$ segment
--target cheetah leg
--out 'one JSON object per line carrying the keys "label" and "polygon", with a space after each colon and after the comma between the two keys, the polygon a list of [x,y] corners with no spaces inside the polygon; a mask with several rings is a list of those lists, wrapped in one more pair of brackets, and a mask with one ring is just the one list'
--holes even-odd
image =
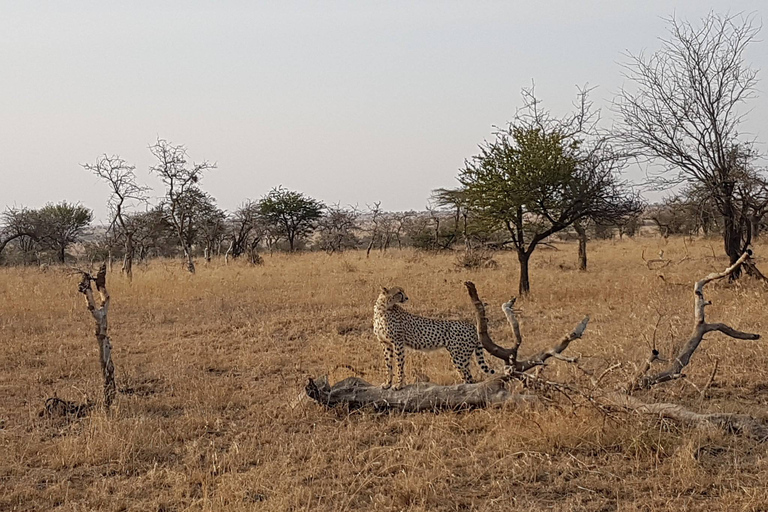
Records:
{"label": "cheetah leg", "polygon": [[462,354],[455,349],[453,350],[449,350],[450,355],[454,365],[459,372],[462,376],[465,383],[470,384],[474,382],[473,378],[470,371],[469,366],[471,354]]}
{"label": "cheetah leg", "polygon": [[488,366],[484,358],[483,349],[482,345],[478,343],[475,348],[475,355],[479,366],[480,366],[484,373],[489,374],[495,374],[495,371]]}
{"label": "cheetah leg", "polygon": [[387,368],[387,381],[380,386],[384,389],[388,389],[392,386],[393,380],[393,375],[394,371],[392,362],[393,352],[393,347],[391,343],[387,341],[381,341],[383,347],[385,363]]}
{"label": "cheetah leg", "polygon": [[404,381],[405,349],[403,342],[394,342],[394,348],[397,360],[398,370],[398,375],[397,384],[394,389],[401,389],[404,385]]}

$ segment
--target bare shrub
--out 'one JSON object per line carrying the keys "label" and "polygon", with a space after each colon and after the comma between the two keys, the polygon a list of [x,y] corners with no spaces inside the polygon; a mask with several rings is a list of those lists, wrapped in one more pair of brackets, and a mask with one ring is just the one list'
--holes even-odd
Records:
{"label": "bare shrub", "polygon": [[494,269],[498,268],[498,264],[493,258],[493,252],[484,248],[468,248],[456,255],[455,266],[460,269],[475,269],[479,268]]}

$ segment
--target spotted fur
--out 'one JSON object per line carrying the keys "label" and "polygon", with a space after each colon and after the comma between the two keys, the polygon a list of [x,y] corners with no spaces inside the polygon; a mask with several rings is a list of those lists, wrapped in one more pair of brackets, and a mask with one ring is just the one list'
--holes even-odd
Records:
{"label": "spotted fur", "polygon": [[470,323],[459,321],[424,318],[407,312],[399,305],[407,302],[408,298],[402,288],[396,287],[388,289],[383,287],[374,307],[374,332],[382,344],[388,375],[387,381],[381,386],[385,389],[391,387],[394,373],[392,361],[393,356],[397,358],[398,376],[397,390],[404,385],[405,347],[425,351],[438,349],[443,347],[448,350],[454,364],[466,383],[472,383],[473,379],[469,367],[471,357],[474,352],[480,367],[485,373],[494,374],[493,370],[488,367],[484,359],[482,346],[478,340],[476,327]]}

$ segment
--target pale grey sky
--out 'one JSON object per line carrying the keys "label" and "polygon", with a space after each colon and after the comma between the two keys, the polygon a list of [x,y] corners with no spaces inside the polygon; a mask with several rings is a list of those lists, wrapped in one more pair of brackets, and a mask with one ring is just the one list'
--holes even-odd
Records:
{"label": "pale grey sky", "polygon": [[[566,113],[579,85],[597,86],[592,99],[605,107],[623,81],[619,65],[624,51],[654,50],[667,29],[663,18],[672,14],[693,21],[710,11],[755,13],[759,22],[765,18],[765,0],[479,1],[173,2],[151,1],[111,2],[0,1],[0,208],[14,204],[34,207],[64,199],[94,208],[98,220],[106,217],[107,188],[79,166],[103,153],[117,154],[136,165],[139,178],[161,194],[158,182],[146,172],[152,160],[147,146],[159,136],[186,145],[192,159],[216,161],[219,167],[205,178],[202,186],[230,211],[246,198],[257,199],[279,184],[329,202],[364,205],[379,200],[387,210],[423,209],[433,188],[455,185],[457,170],[495,126],[504,124],[520,105],[519,90],[535,81],[538,95],[555,114]],[[768,98],[763,92],[753,103],[746,129],[761,142],[768,142]],[[757,69],[768,69],[768,33],[748,51],[748,59]],[[759,90],[768,88],[768,77],[762,72]],[[628,177],[640,179],[637,169]]]}

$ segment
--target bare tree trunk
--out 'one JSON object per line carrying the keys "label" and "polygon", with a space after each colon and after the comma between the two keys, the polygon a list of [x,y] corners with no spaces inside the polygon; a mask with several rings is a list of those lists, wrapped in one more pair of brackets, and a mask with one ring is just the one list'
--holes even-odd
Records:
{"label": "bare tree trunk", "polygon": [[[106,288],[106,264],[103,264],[94,280],[89,274],[84,273],[78,288],[79,292],[84,294],[88,308],[96,322],[96,338],[99,345],[100,361],[104,382],[104,401],[106,409],[110,407],[116,395],[116,387],[114,373],[114,367],[111,356],[111,341],[108,335],[108,322],[107,318],[110,298]],[[91,286],[92,279],[95,283],[101,300],[97,307]]]}
{"label": "bare tree trunk", "polygon": [[191,253],[188,249],[186,250],[185,251],[185,256],[187,259],[187,269],[189,272],[194,274],[196,271],[195,265],[191,255]]}
{"label": "bare tree trunk", "polygon": [[530,291],[529,267],[530,253],[524,250],[518,249],[517,253],[520,266],[519,293],[521,295],[527,295]]}
{"label": "bare tree trunk", "polygon": [[190,248],[185,241],[184,242],[182,238],[182,247],[184,254],[185,259],[186,258],[187,262],[186,266],[188,271],[194,274],[196,270],[194,262],[192,256]]}
{"label": "bare tree trunk", "polygon": [[578,235],[578,262],[579,270],[583,271],[587,271],[587,233],[585,227],[578,221],[573,224],[574,228]]}
{"label": "bare tree trunk", "polygon": [[127,277],[129,282],[132,282],[132,273],[133,251],[134,251],[132,237],[130,234],[126,233],[125,256],[123,268]]}
{"label": "bare tree trunk", "polygon": [[[722,209],[724,249],[729,258],[729,265],[732,266],[739,258],[743,251],[741,244],[742,234],[740,230],[740,226],[736,219],[737,213],[731,196],[733,191],[725,191],[726,196],[723,200]],[[729,281],[735,281],[741,276],[741,268],[736,268],[729,276]]]}

